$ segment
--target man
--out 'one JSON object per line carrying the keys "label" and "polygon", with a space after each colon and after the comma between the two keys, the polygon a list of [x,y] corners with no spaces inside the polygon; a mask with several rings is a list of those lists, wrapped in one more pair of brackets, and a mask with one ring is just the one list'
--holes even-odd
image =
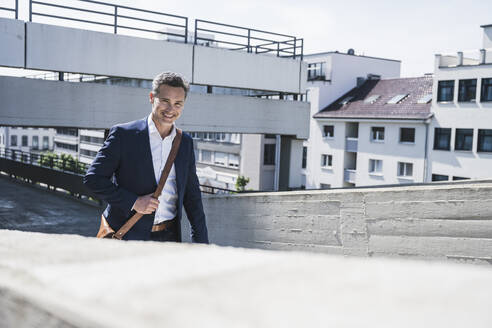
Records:
{"label": "man", "polygon": [[130,229],[123,239],[132,240],[181,241],[181,231],[180,224],[183,204],[191,225],[192,242],[208,243],[208,235],[196,170],[192,137],[183,133],[179,150],[159,199],[153,199],[152,194],[156,189],[176,133],[175,122],[181,115],[186,97],[190,86],[183,77],[175,73],[166,72],[160,74],[153,80],[152,89],[149,96],[153,111],[146,118],[112,127],[106,140],[84,177],[84,185],[109,203],[103,214],[112,229],[116,231],[136,212],[143,214],[142,218]]}

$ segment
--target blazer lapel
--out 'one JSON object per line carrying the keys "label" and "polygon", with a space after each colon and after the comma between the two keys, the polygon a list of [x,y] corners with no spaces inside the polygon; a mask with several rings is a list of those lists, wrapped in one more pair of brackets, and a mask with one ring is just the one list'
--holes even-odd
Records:
{"label": "blazer lapel", "polygon": [[176,157],[174,163],[176,175],[176,184],[177,188],[178,196],[183,194],[184,190],[182,190],[185,176],[187,167],[186,163],[187,159],[186,160],[186,155],[184,152],[183,138],[182,138],[180,147],[179,149]]}
{"label": "blazer lapel", "polygon": [[157,187],[156,179],[155,178],[154,169],[151,150],[150,143],[148,125],[147,118],[144,118],[140,126],[139,136],[138,134],[139,142],[138,144],[141,148],[141,158],[137,160],[141,161],[142,169],[146,172],[145,176],[147,176],[145,184],[153,186],[152,190],[155,190]]}

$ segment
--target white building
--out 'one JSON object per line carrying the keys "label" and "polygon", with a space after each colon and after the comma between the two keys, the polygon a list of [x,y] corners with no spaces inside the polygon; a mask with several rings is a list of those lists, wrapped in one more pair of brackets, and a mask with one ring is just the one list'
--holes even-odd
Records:
{"label": "white building", "polygon": [[430,164],[427,177],[428,181],[443,181],[450,180],[492,178],[492,25],[483,25],[483,48],[475,51],[461,51],[452,55],[438,54],[435,59],[434,88],[433,92],[435,96],[432,103],[432,110],[434,117],[431,124],[429,144]]}
{"label": "white building", "polygon": [[0,127],[0,147],[15,150],[19,150],[25,152],[31,152],[35,153],[52,150],[54,146],[54,141],[55,129],[49,128],[27,127]]}
{"label": "white building", "polygon": [[427,127],[430,122],[430,103],[432,95],[432,77],[421,77],[377,80],[372,78],[348,92],[314,116],[317,125],[311,133],[318,136],[321,141],[311,152],[311,160],[308,164],[307,188],[328,188],[423,182],[425,177]]}
{"label": "white building", "polygon": [[105,138],[105,130],[87,129],[79,129],[79,151],[78,153],[79,161],[86,164],[91,164],[95,157],[96,157],[97,153],[102,146],[104,142]]}
{"label": "white building", "polygon": [[312,117],[349,91],[369,78],[392,78],[399,77],[401,62],[397,60],[355,55],[351,48],[348,53],[329,52],[307,55],[303,58],[308,64],[308,100],[310,104],[310,135],[308,140],[303,143],[303,158],[299,163],[301,175],[301,184],[307,188],[316,188],[332,186],[343,186],[342,180],[337,184],[329,183],[322,179],[323,172],[320,166],[320,152],[326,144],[319,123]]}

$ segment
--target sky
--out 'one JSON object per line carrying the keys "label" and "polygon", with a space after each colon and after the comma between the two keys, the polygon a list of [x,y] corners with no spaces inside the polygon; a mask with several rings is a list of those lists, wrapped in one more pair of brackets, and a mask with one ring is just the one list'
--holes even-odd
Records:
{"label": "sky", "polygon": [[[454,53],[458,51],[479,50],[482,44],[482,30],[479,25],[492,24],[492,0],[426,0],[403,1],[399,0],[353,0],[333,1],[307,0],[303,1],[285,0],[241,0],[225,1],[217,0],[197,1],[185,0],[173,1],[139,0],[102,0],[105,2],[164,12],[188,17],[192,23],[196,18],[291,35],[304,39],[304,54],[331,51],[345,52],[350,48],[355,49],[355,54],[402,60],[401,77],[419,76],[433,72],[434,55],[440,53]],[[21,13],[19,18],[26,20],[25,9],[27,0],[19,0]]]}

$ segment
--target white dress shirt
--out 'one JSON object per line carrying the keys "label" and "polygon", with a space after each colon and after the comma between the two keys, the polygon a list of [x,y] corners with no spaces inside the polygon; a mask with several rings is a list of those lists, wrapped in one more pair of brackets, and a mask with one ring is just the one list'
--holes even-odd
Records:
{"label": "white dress shirt", "polygon": [[[158,184],[161,175],[172,147],[172,143],[176,135],[176,128],[174,124],[173,125],[171,133],[163,139],[162,138],[152,119],[152,113],[148,117],[149,138],[154,171],[156,182]],[[173,164],[161,194],[158,199],[160,203],[155,213],[154,224],[158,224],[164,221],[174,219],[177,213],[177,190],[175,165]]]}

